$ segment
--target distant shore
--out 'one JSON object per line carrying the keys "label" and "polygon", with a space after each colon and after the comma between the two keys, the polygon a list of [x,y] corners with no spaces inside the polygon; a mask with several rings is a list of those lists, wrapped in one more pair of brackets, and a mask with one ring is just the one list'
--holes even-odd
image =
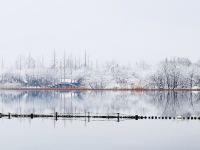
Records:
{"label": "distant shore", "polygon": [[146,91],[200,91],[200,88],[193,89],[185,88],[180,88],[170,89],[164,88],[166,89],[162,88],[163,89],[155,88],[94,88],[96,89],[92,88],[57,88],[41,87],[1,87],[0,90],[8,90],[25,91],[141,91],[139,92]]}

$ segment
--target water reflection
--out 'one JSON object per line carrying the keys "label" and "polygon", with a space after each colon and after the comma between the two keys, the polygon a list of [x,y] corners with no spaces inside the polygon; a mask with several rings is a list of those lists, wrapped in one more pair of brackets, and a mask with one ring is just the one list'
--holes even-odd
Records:
{"label": "water reflection", "polygon": [[193,115],[198,116],[200,115],[199,107],[200,109],[200,93],[198,92],[139,92],[134,92],[128,91],[118,92],[120,91],[114,92],[109,91],[107,92],[96,92],[92,91],[78,92],[77,91],[71,92],[63,92],[55,91],[57,92],[43,91],[0,91],[0,112],[5,113],[11,112],[12,113],[53,113],[56,111],[60,113],[83,113],[87,112],[96,113],[113,113],[146,115],[171,116],[175,116],[180,115],[185,116],[189,116]]}

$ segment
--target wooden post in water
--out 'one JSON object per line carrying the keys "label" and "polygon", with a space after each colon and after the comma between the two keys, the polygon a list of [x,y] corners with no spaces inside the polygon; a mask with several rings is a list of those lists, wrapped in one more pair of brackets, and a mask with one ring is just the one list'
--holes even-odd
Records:
{"label": "wooden post in water", "polygon": [[11,115],[12,114],[8,113],[8,119],[11,119]]}
{"label": "wooden post in water", "polygon": [[88,112],[88,122],[90,122],[90,112]]}
{"label": "wooden post in water", "polygon": [[33,113],[31,113],[31,119],[33,119]]}
{"label": "wooden post in water", "polygon": [[56,113],[55,111],[55,119],[57,122],[58,115],[57,111]]}
{"label": "wooden post in water", "polygon": [[117,113],[117,122],[120,122],[120,113]]}
{"label": "wooden post in water", "polygon": [[137,115],[135,115],[135,120],[138,120],[139,118],[139,116]]}

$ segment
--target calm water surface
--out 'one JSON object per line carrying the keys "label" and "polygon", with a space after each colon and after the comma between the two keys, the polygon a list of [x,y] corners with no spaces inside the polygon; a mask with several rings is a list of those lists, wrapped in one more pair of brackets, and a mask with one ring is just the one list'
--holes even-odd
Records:
{"label": "calm water surface", "polygon": [[[200,120],[186,121],[176,120],[123,120],[119,122],[115,120],[91,120],[89,121],[84,119],[70,120],[65,120],[61,119],[57,121],[53,119],[10,119],[4,118],[0,120],[0,148],[6,150],[12,150],[16,149],[23,150],[27,149],[32,150],[50,150],[59,149],[63,150],[67,149],[74,150],[97,150],[108,150],[112,149],[117,150],[126,149],[130,150],[135,149],[150,149],[157,150],[164,149],[189,150],[187,149],[200,150],[200,145],[199,141],[200,137]],[[87,112],[96,113],[113,113],[147,115],[172,116],[182,115],[183,116],[200,116],[200,93],[196,92],[169,92],[147,92],[143,93],[129,92],[40,92],[4,91],[0,91],[0,112],[5,113],[53,113],[56,111],[60,113],[83,113]]]}

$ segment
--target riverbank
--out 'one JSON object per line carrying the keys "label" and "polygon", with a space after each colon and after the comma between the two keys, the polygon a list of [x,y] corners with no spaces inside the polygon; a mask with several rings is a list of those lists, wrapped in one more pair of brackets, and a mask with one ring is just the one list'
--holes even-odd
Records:
{"label": "riverbank", "polygon": [[33,91],[142,91],[140,92],[145,91],[200,91],[200,88],[191,89],[187,88],[181,88],[169,89],[165,88],[167,89],[161,88],[163,89],[153,88],[103,88],[105,89],[101,88],[94,88],[96,89],[88,88],[57,88],[41,87],[1,87],[0,90],[13,90],[30,91],[28,90]]}

